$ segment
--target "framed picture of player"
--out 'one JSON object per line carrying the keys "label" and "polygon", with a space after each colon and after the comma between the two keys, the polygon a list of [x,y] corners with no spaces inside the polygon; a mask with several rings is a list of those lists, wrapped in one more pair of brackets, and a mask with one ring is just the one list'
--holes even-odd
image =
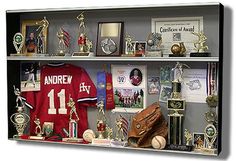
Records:
{"label": "framed picture of player", "polygon": [[114,111],[123,112],[136,112],[140,111],[146,107],[147,83],[147,69],[146,65],[111,65],[112,78],[113,82],[113,88],[115,104],[115,108]]}
{"label": "framed picture of player", "polygon": [[145,41],[136,41],[135,46],[135,56],[137,57],[141,57],[145,56],[147,46],[147,42]]}
{"label": "framed picture of player", "polygon": [[31,63],[21,63],[21,90],[22,92],[31,91],[39,91],[40,89],[40,66],[39,62],[33,62]]}
{"label": "framed picture of player", "polygon": [[37,22],[40,22],[40,20],[24,20],[26,21],[22,21],[22,25],[21,30],[22,33],[25,38],[25,43],[23,48],[23,52],[28,55],[36,54],[38,53],[42,53],[42,49],[43,50],[44,50],[43,52],[46,53],[46,47],[44,47],[44,44],[47,44],[47,30],[43,30],[41,33],[42,27],[41,29],[40,25],[37,25]]}
{"label": "framed picture of player", "polygon": [[201,149],[205,147],[205,137],[204,133],[198,133],[194,132],[193,135],[193,145],[195,148],[196,149]]}

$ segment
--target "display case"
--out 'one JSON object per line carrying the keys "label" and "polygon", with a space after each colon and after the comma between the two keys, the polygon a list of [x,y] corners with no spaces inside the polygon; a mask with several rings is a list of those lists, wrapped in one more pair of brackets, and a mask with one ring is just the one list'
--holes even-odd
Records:
{"label": "display case", "polygon": [[90,146],[138,150],[207,155],[218,156],[221,151],[222,116],[223,48],[223,24],[224,6],[219,3],[198,3],[194,4],[174,4],[164,5],[108,7],[17,10],[6,10],[6,37],[7,41],[8,137],[11,140],[52,143],[69,144],[81,146]]}

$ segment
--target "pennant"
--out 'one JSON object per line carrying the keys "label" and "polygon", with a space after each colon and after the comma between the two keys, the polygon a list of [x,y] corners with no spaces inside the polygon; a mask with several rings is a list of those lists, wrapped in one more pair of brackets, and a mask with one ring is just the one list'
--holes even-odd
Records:
{"label": "pennant", "polygon": [[114,97],[113,90],[112,75],[111,73],[106,73],[106,109],[109,110],[114,109],[115,107]]}

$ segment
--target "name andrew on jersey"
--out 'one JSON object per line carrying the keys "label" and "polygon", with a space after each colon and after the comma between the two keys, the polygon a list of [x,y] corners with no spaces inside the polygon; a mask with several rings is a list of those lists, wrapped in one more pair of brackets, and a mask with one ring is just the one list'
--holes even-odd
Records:
{"label": "name andrew on jersey", "polygon": [[[52,76],[45,76],[44,83],[44,85],[59,84],[71,84],[72,80],[73,77],[70,75],[54,75]],[[86,87],[85,82],[81,82],[83,83],[80,83],[80,87],[79,90],[80,88],[79,92],[88,92],[86,93],[90,94],[90,90],[91,86],[87,86]]]}

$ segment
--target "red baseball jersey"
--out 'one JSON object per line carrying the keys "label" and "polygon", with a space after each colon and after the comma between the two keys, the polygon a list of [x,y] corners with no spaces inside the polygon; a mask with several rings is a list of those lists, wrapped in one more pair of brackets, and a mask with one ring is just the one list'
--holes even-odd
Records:
{"label": "red baseball jersey", "polygon": [[[40,91],[36,92],[27,92],[23,93],[25,100],[25,105],[31,108],[30,113],[31,120],[30,123],[30,131],[31,135],[35,135],[35,125],[34,121],[36,117],[40,119],[41,125],[42,126],[44,122],[54,122],[54,134],[59,134],[63,137],[67,137],[63,131],[63,127],[68,130],[69,128],[70,106],[69,108],[67,104],[70,97],[76,102],[75,107],[76,107],[76,111],[79,117],[78,128],[78,136],[82,137],[83,132],[88,128],[87,113],[87,106],[95,106],[96,100],[96,88],[93,82],[90,78],[86,71],[82,68],[73,65],[67,64],[48,64],[41,67],[41,75],[40,79],[41,87]],[[73,119],[77,119],[73,113]]]}

